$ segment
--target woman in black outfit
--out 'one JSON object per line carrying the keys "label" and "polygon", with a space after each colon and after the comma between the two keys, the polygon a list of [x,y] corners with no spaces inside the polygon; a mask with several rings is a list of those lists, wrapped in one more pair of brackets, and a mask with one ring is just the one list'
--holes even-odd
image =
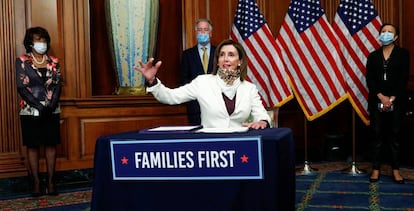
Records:
{"label": "woman in black outfit", "polygon": [[396,26],[389,24],[383,24],[380,29],[380,35],[379,39],[383,46],[368,56],[366,67],[366,80],[369,91],[368,108],[370,115],[371,126],[375,134],[375,140],[373,144],[373,149],[372,172],[370,178],[370,182],[377,182],[380,175],[380,164],[383,148],[389,146],[390,155],[386,155],[391,158],[390,162],[392,169],[392,174],[393,178],[396,183],[403,184],[404,180],[399,171],[399,144],[401,137],[401,128],[406,106],[406,89],[409,73],[409,51],[394,44],[399,35],[399,31]]}
{"label": "woman in black outfit", "polygon": [[16,59],[16,79],[18,92],[21,99],[19,104],[20,108],[20,115],[23,144],[27,149],[29,169],[33,182],[32,196],[37,197],[43,194],[41,188],[39,174],[39,152],[40,146],[44,146],[45,150],[46,168],[48,173],[48,177],[46,186],[48,195],[57,195],[54,179],[56,156],[56,145],[60,143],[60,108],[58,104],[61,92],[61,77],[58,59],[47,54],[50,47],[50,38],[49,33],[43,28],[37,27],[27,29],[24,40],[24,45],[26,50],[26,54],[22,55]]}

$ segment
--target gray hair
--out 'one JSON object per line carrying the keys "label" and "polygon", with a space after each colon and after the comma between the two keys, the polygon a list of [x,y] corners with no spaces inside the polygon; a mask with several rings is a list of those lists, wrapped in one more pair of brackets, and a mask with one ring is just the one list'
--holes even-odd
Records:
{"label": "gray hair", "polygon": [[195,31],[197,31],[197,27],[198,23],[203,22],[207,22],[209,25],[210,33],[213,29],[213,26],[211,20],[206,18],[199,18],[201,19],[197,19],[195,22]]}

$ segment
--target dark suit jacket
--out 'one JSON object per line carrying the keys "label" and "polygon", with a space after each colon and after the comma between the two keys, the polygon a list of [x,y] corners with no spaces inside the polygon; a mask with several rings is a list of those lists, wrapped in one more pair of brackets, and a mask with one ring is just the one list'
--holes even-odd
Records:
{"label": "dark suit jacket", "polygon": [[[182,55],[180,78],[180,85],[186,84],[190,82],[199,75],[205,74],[204,72],[197,45],[184,51]],[[192,125],[196,125],[201,124],[200,115],[200,110],[199,105],[197,101],[192,101],[187,103],[187,111],[189,123]],[[211,74],[213,67],[214,53],[216,48],[212,45],[210,45],[209,61],[207,73]]]}
{"label": "dark suit jacket", "polygon": [[[184,51],[182,55],[181,70],[180,80],[181,86],[190,82],[199,75],[204,74],[204,72],[201,59],[198,50],[197,45]],[[209,56],[208,73],[211,73],[213,68],[213,62],[214,56],[215,48],[216,47],[211,45]]]}
{"label": "dark suit jacket", "polygon": [[386,81],[383,80],[384,76],[384,58],[382,52],[382,48],[380,48],[370,54],[367,59],[366,72],[366,80],[369,91],[368,105],[368,109],[372,112],[377,109],[377,105],[380,101],[377,96],[378,93],[382,93],[386,96],[396,96],[396,99],[394,103],[396,109],[404,109],[406,101],[406,90],[409,74],[409,53],[406,49],[395,46],[388,60],[387,77]]}

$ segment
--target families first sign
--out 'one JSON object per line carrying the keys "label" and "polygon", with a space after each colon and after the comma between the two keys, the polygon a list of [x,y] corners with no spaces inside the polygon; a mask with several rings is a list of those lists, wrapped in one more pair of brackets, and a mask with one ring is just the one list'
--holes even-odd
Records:
{"label": "families first sign", "polygon": [[113,139],[110,142],[113,178],[115,180],[235,180],[240,179],[247,180],[263,179],[262,153],[261,136],[254,136],[252,137],[224,138],[192,139],[143,140],[127,140]]}

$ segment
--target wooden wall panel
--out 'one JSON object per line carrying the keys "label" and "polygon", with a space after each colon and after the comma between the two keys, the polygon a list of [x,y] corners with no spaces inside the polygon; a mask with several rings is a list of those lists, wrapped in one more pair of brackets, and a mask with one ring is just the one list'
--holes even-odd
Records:
{"label": "wooden wall panel", "polygon": [[66,1],[62,0],[58,0],[58,2],[56,10],[59,11],[58,20],[59,39],[62,46],[63,57],[59,58],[63,66],[62,72],[63,80],[62,98],[82,98],[91,96],[92,92],[92,86],[91,71],[97,69],[93,66],[91,66],[90,44],[89,3],[87,0],[83,1],[77,0]]}
{"label": "wooden wall panel", "polygon": [[[58,145],[57,146],[57,151],[56,153],[58,158],[62,158],[69,159],[68,154],[69,149],[70,151],[70,145],[69,147],[70,140],[68,140],[68,128],[69,126],[67,120],[68,119],[62,118],[60,120],[60,133],[61,140],[60,138],[61,143]],[[43,152],[42,151],[42,156],[44,156]]]}
{"label": "wooden wall panel", "polygon": [[[181,3],[183,11],[182,16],[181,24],[182,26],[182,42],[183,44],[182,49],[186,49],[194,45],[196,39],[194,33],[190,33],[190,32],[194,32],[194,21],[199,18],[210,18],[210,14],[206,10],[207,0],[199,0],[201,1],[193,0],[183,0]],[[202,10],[198,9],[200,8],[205,8]],[[213,24],[215,27],[214,23]]]}
{"label": "wooden wall panel", "polygon": [[[213,8],[215,9],[210,9],[208,17],[212,22],[214,27],[212,36],[212,44],[217,45],[225,39],[228,39],[230,34],[235,12],[236,11],[237,1],[233,0],[225,1],[213,0],[208,2],[209,8]],[[198,18],[189,19],[193,24],[193,28],[191,32],[188,36],[192,35],[192,45],[187,47],[191,47],[197,44],[195,36],[196,36],[194,29],[194,21]]]}
{"label": "wooden wall panel", "polygon": [[260,8],[272,32],[274,37],[276,37],[280,29],[280,27],[286,15],[290,1],[276,1],[260,0],[262,1],[258,1],[259,8]]}
{"label": "wooden wall panel", "polygon": [[87,39],[91,39],[90,45],[91,55],[91,66],[96,71],[90,71],[91,77],[90,83],[91,83],[90,91],[89,96],[92,95],[96,96],[101,95],[113,95],[115,91],[117,84],[115,69],[115,67],[111,60],[111,55],[109,45],[109,39],[107,31],[107,25],[101,23],[106,23],[107,21],[105,18],[104,0],[89,0],[90,20],[90,33]]}
{"label": "wooden wall panel", "polygon": [[410,51],[410,72],[409,89],[413,91],[414,91],[414,36],[414,14],[413,10],[414,6],[414,1],[412,1],[400,0],[401,6],[399,11],[398,11],[401,16],[400,33],[400,43],[401,41],[403,47],[408,48]]}
{"label": "wooden wall panel", "polygon": [[87,144],[95,140],[102,135],[106,135],[130,131],[136,131],[140,129],[148,128],[156,126],[165,125],[180,125],[181,123],[186,121],[184,116],[176,115],[161,117],[163,116],[138,117],[140,116],[135,117],[115,118],[117,117],[107,118],[84,118],[80,119],[81,131],[81,145],[80,158],[93,158],[94,152],[94,145]]}
{"label": "wooden wall panel", "polygon": [[20,130],[18,114],[18,104],[15,80],[15,55],[16,32],[14,26],[14,0],[4,0],[0,2],[0,21],[1,25],[0,32],[0,66],[2,71],[0,71],[0,151],[0,175],[9,175],[14,172],[23,173],[25,172],[25,164],[22,155],[23,154],[20,142]]}
{"label": "wooden wall panel", "polygon": [[[16,104],[18,94],[9,90],[15,90],[14,79],[14,58],[24,52],[22,41],[26,27],[37,25],[45,26],[52,35],[52,46],[51,53],[58,56],[62,65],[64,88],[61,102],[63,110],[61,118],[62,144],[58,146],[58,156],[57,169],[62,170],[92,167],[94,146],[97,137],[107,134],[161,125],[186,124],[185,105],[173,106],[163,105],[154,100],[151,95],[135,96],[113,96],[113,85],[112,65],[100,65],[107,60],[105,48],[94,48],[107,44],[103,41],[94,42],[104,37],[106,31],[100,31],[93,27],[101,21],[102,9],[99,5],[100,0],[74,0],[70,1],[56,0],[2,0],[0,6],[2,28],[0,32],[0,64],[5,71],[0,72],[0,121],[1,125],[0,144],[0,177],[20,174],[25,172],[24,162],[25,150],[21,144]],[[196,43],[194,29],[194,19],[208,17],[214,22],[213,45],[229,37],[238,0],[223,1],[219,0],[160,0],[160,14],[156,58],[164,61],[158,76],[170,87],[178,86],[179,64],[182,50],[192,46]],[[302,150],[305,138],[315,147],[321,144],[327,131],[340,128],[345,133],[350,133],[352,109],[345,103],[322,117],[307,123],[296,101],[293,100],[281,108],[279,114],[279,126],[293,128],[297,150]],[[390,22],[399,25],[401,30],[400,44],[410,50],[412,60],[414,55],[414,43],[411,38],[414,34],[410,29],[414,27],[414,14],[410,10],[414,5],[413,1],[393,0],[372,0],[384,22]],[[290,1],[280,0],[256,0],[275,37],[287,12]],[[328,18],[332,22],[339,0],[320,0]],[[414,91],[413,75],[414,77],[413,65],[410,67],[410,90]],[[357,131],[366,130],[366,126],[360,125],[358,120]],[[341,124],[331,124],[341,118]],[[45,14],[44,9],[52,12]],[[40,162],[44,169],[44,160]]]}
{"label": "wooden wall panel", "polygon": [[162,80],[164,84],[170,87],[176,87],[179,82],[179,69],[182,47],[182,38],[181,40],[182,32],[181,22],[182,16],[182,12],[180,0],[159,0],[160,6],[159,24],[158,33],[156,52],[155,58],[158,60],[162,60],[163,64],[161,69],[156,75]]}
{"label": "wooden wall panel", "polygon": [[89,98],[81,100],[74,99],[61,102],[64,108],[61,115],[61,120],[66,123],[61,127],[62,133],[67,139],[59,147],[59,158],[57,162],[57,168],[60,170],[83,168],[91,168],[93,165],[93,158],[96,140],[99,136],[148,128],[163,125],[182,125],[187,123],[186,110],[184,105],[173,106],[161,105],[151,97],[147,95],[144,99],[137,97],[130,99],[127,97],[121,98],[116,101],[110,98],[97,98],[99,99]]}

